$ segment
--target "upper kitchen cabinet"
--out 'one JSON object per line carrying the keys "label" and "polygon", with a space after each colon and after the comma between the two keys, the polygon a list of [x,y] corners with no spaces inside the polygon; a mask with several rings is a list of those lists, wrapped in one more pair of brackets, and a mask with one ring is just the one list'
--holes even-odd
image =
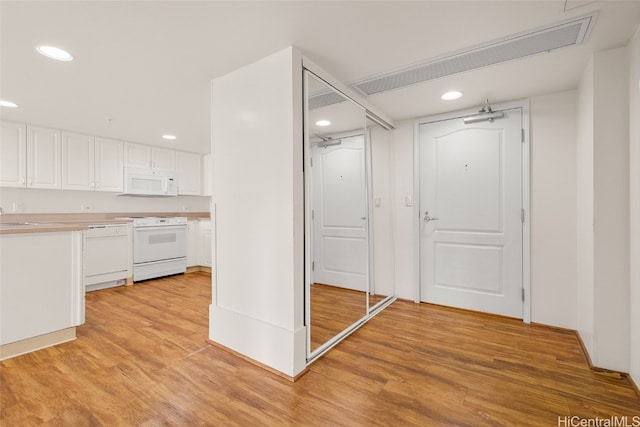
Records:
{"label": "upper kitchen cabinet", "polygon": [[157,169],[169,170],[176,171],[176,155],[174,150],[155,147],[152,147],[151,156],[152,154],[152,168]]}
{"label": "upper kitchen cabinet", "polygon": [[152,164],[151,151],[151,147],[149,146],[131,143],[124,143],[124,167],[145,168],[150,168]]}
{"label": "upper kitchen cabinet", "polygon": [[27,126],[27,146],[26,150],[27,154],[27,188],[60,189],[62,176],[61,169],[62,146],[61,141],[61,132],[57,130],[47,128],[31,126]]}
{"label": "upper kitchen cabinet", "polygon": [[170,149],[155,147],[132,143],[126,143],[124,149],[124,164],[126,167],[159,169],[176,171],[176,166],[175,151]]}
{"label": "upper kitchen cabinet", "polygon": [[201,195],[201,157],[199,154],[177,151],[175,153],[175,157],[177,169],[178,189],[178,195]]}
{"label": "upper kitchen cabinet", "polygon": [[26,187],[26,125],[1,121],[0,148],[0,186],[7,187]]}
{"label": "upper kitchen cabinet", "polygon": [[62,168],[63,172],[62,189],[79,190],[92,190],[95,185],[95,167],[94,163],[95,141],[95,137],[81,134],[62,132]]}
{"label": "upper kitchen cabinet", "polygon": [[62,135],[63,145],[63,175],[62,188],[74,190],[89,190],[123,192],[123,143],[119,141],[66,132]]}
{"label": "upper kitchen cabinet", "polygon": [[124,143],[120,141],[96,137],[95,140],[95,181],[96,185],[95,190],[102,191],[123,192],[123,151]]}

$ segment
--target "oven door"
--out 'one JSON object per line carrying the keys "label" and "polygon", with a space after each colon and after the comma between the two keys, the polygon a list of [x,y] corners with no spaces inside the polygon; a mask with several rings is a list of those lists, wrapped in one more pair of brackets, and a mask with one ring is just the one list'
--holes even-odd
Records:
{"label": "oven door", "polygon": [[163,225],[159,226],[137,227],[133,229],[133,250],[134,254],[133,259],[134,264],[156,261],[166,260],[186,257],[187,249],[187,225]]}

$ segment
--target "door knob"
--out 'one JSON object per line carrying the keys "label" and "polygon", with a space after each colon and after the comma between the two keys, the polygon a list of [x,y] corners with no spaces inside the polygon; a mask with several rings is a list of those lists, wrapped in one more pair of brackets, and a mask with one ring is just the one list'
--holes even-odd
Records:
{"label": "door knob", "polygon": [[427,210],[426,212],[425,210],[425,214],[423,220],[426,222],[432,221],[439,220],[439,218],[430,217]]}

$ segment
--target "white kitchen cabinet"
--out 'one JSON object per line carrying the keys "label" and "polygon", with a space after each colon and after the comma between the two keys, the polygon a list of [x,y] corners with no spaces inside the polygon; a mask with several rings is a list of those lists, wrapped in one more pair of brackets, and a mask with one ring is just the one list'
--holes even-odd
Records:
{"label": "white kitchen cabinet", "polygon": [[62,154],[61,133],[59,130],[27,125],[27,188],[60,189],[62,180],[61,165]]}
{"label": "white kitchen cabinet", "polygon": [[199,236],[198,241],[199,245],[197,251],[198,261],[198,265],[210,267],[212,266],[212,239],[211,220],[200,220],[198,225],[199,227]]}
{"label": "white kitchen cabinet", "polygon": [[124,167],[145,168],[150,168],[152,163],[151,152],[151,147],[149,146],[127,142],[124,146]]}
{"label": "white kitchen cabinet", "polygon": [[189,220],[187,223],[188,230],[187,245],[187,267],[202,266],[211,267],[212,263],[212,236],[211,221],[206,219],[202,219],[198,220]]}
{"label": "white kitchen cabinet", "polygon": [[187,223],[187,267],[197,266],[199,261],[197,256],[198,242],[199,237],[198,232],[199,227],[198,226],[199,220],[189,220]]}
{"label": "white kitchen cabinet", "polygon": [[177,151],[176,150],[175,155],[177,171],[178,193],[180,195],[201,195],[201,157],[199,154]]}
{"label": "white kitchen cabinet", "polygon": [[92,136],[74,133],[62,132],[62,189],[75,190],[91,190],[94,188],[95,176],[94,151],[95,147],[95,138]]}
{"label": "white kitchen cabinet", "polygon": [[0,186],[7,187],[26,187],[26,168],[27,164],[26,157],[26,125],[17,123],[1,121],[0,125],[1,129],[0,140]]}
{"label": "white kitchen cabinet", "polygon": [[123,192],[123,143],[119,141],[72,133],[62,132],[62,169],[63,173],[62,188],[72,190],[89,190]]}
{"label": "white kitchen cabinet", "polygon": [[[82,236],[80,231],[4,234],[0,235],[0,262],[2,266],[0,273],[0,344],[4,345],[68,329],[84,323],[84,290],[82,276]],[[37,260],[37,267],[25,264],[26,260]]]}
{"label": "white kitchen cabinet", "polygon": [[124,164],[126,167],[143,168],[149,168],[175,171],[176,167],[175,160],[175,152],[174,150],[132,143],[126,143],[124,150]]}
{"label": "white kitchen cabinet", "polygon": [[166,149],[157,147],[152,147],[152,169],[158,169],[176,171],[176,160],[175,151],[170,149]]}
{"label": "white kitchen cabinet", "polygon": [[123,152],[124,142],[110,139],[95,137],[95,190],[100,191],[122,192],[124,183],[123,172]]}
{"label": "white kitchen cabinet", "polygon": [[207,196],[211,196],[212,194],[211,190],[212,186],[212,157],[210,153],[203,156],[203,171],[202,175],[203,179],[202,188],[202,195]]}

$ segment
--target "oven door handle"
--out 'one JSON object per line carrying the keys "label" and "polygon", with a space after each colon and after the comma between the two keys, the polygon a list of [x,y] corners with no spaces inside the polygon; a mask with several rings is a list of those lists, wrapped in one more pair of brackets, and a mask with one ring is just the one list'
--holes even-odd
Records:
{"label": "oven door handle", "polygon": [[188,229],[186,225],[182,224],[183,225],[171,225],[149,226],[141,226],[135,227],[133,228],[134,232],[145,231],[159,231],[180,230],[184,230]]}

